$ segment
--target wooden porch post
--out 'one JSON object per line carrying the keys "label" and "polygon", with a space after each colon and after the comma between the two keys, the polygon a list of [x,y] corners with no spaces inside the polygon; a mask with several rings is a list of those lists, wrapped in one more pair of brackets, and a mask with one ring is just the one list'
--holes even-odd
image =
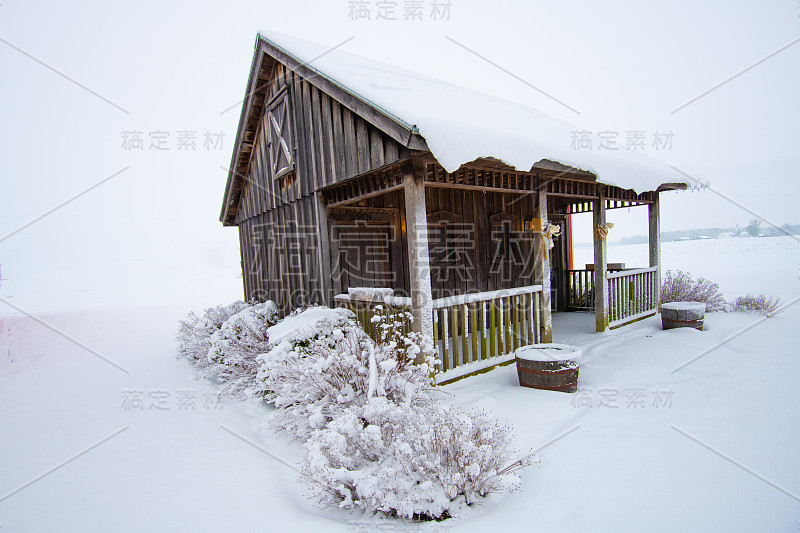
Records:
{"label": "wooden porch post", "polygon": [[432,295],[430,265],[427,230],[427,217],[424,184],[422,176],[416,178],[413,166],[409,165],[404,170],[404,193],[408,248],[409,273],[412,305],[412,312],[414,319],[413,330],[433,338],[433,320]]}
{"label": "wooden porch post", "polygon": [[659,192],[654,192],[654,202],[648,206],[649,246],[649,267],[658,266],[655,275],[656,283],[654,295],[657,307],[660,313],[660,295],[661,273],[660,227],[660,215]]}
{"label": "wooden porch post", "polygon": [[[535,274],[535,283],[542,285],[540,304],[540,315],[541,319],[540,330],[540,341],[543,343],[553,343],[551,304],[551,271],[550,250],[547,249],[544,239],[540,238],[539,245],[535,250],[541,250],[538,257],[535,262],[536,267]],[[543,229],[548,222],[547,195],[543,189],[538,192],[538,205],[536,214],[537,218],[541,219]]]}
{"label": "wooden porch post", "polygon": [[316,227],[318,272],[320,276],[318,283],[320,294],[314,296],[321,299],[321,304],[330,307],[334,307],[333,300],[334,293],[332,286],[331,257],[331,249],[329,237],[328,209],[320,192],[315,193]]}
{"label": "wooden porch post", "polygon": [[599,225],[606,223],[606,208],[605,191],[601,186],[599,197],[593,201],[594,260],[594,286],[595,298],[596,332],[604,332],[608,327],[609,320],[608,305],[608,284],[606,279],[607,269],[607,253],[606,240],[599,235],[597,231]]}

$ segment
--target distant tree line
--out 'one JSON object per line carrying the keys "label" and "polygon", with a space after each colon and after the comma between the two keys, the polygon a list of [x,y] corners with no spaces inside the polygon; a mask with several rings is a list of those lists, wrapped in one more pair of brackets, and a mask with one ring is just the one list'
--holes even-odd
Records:
{"label": "distant tree line", "polygon": [[[666,231],[661,231],[661,238],[662,242],[708,238],[741,237],[761,236],[766,237],[789,235],[800,235],[800,224],[784,224],[778,228],[762,224],[761,219],[752,219],[744,228],[739,225],[725,228],[697,228],[684,230]],[[624,237],[614,242],[618,244],[634,244],[647,243],[649,238],[645,235],[635,235],[637,236]]]}

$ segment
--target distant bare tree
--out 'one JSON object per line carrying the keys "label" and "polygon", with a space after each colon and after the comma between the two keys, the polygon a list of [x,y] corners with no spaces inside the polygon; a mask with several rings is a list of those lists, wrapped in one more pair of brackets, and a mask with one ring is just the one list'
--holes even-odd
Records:
{"label": "distant bare tree", "polygon": [[761,220],[757,219],[752,219],[749,224],[745,229],[751,236],[758,236],[760,233],[761,224]]}

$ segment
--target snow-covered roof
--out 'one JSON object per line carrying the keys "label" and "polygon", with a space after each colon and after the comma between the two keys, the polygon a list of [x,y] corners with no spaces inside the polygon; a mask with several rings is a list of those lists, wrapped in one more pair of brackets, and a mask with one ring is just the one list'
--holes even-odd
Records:
{"label": "snow-covered roof", "polygon": [[529,170],[540,160],[548,160],[593,173],[600,182],[642,192],[655,190],[662,184],[686,183],[685,178],[667,164],[634,150],[575,150],[569,146],[573,133],[583,129],[532,108],[343,51],[271,31],[261,30],[258,37],[289,57],[297,61],[343,92],[356,98],[411,133],[419,133],[432,153],[447,171],[456,171],[462,164],[484,157],[496,158],[520,170]]}

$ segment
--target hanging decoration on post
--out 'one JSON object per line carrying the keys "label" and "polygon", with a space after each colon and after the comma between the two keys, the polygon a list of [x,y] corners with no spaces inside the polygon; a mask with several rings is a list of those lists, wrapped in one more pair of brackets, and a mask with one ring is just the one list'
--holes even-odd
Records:
{"label": "hanging decoration on post", "polygon": [[544,259],[547,259],[548,254],[548,250],[554,248],[554,238],[561,235],[561,229],[560,225],[550,224],[548,223],[543,226],[541,234],[543,243],[542,249]]}
{"label": "hanging decoration on post", "polygon": [[542,221],[540,218],[530,217],[525,221],[524,227],[524,231],[535,233],[542,233]]}
{"label": "hanging decoration on post", "polygon": [[609,231],[613,228],[614,224],[608,222],[603,224],[598,224],[595,230],[595,235],[601,240],[606,240]]}

